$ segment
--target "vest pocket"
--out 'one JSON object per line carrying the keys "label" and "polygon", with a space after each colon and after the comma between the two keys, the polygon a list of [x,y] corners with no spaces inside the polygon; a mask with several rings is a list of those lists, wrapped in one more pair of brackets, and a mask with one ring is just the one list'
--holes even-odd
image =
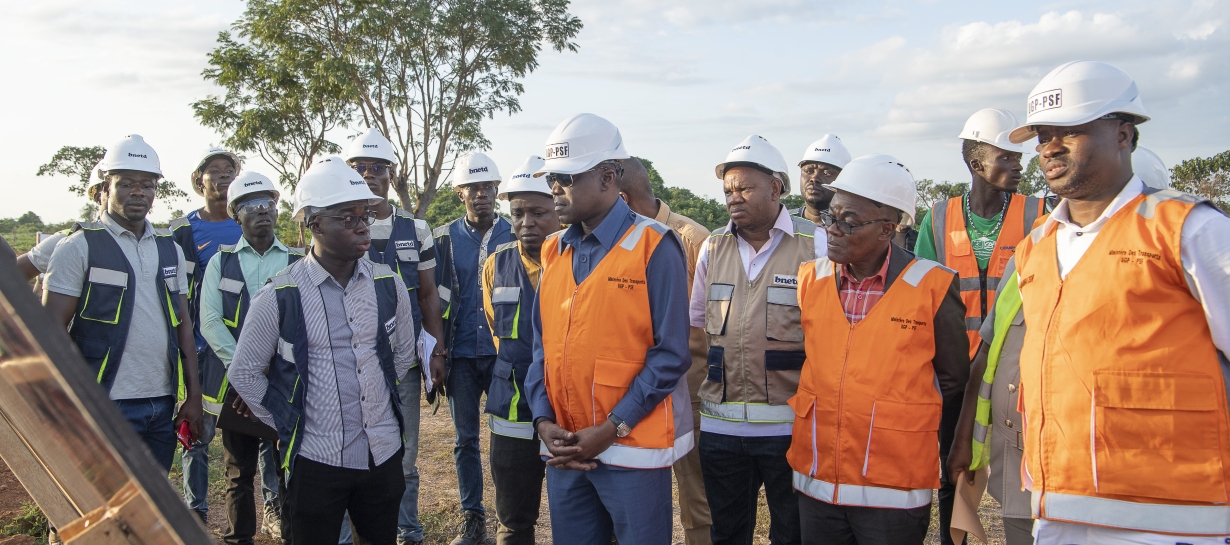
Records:
{"label": "vest pocket", "polygon": [[79,316],[84,319],[109,324],[118,324],[124,295],[126,291],[128,280],[128,272],[92,267],[89,272],[88,286]]}
{"label": "vest pocket", "polygon": [[[488,393],[487,400],[486,412],[508,420],[514,420],[509,413],[515,411],[516,393],[514,370],[513,363],[497,358],[494,364],[492,372],[493,379]],[[520,417],[529,415],[516,415]]]}
{"label": "vest pocket", "polygon": [[710,346],[706,362],[707,370],[706,378],[702,382],[698,394],[700,398],[716,403],[724,402],[724,346]]}
{"label": "vest pocket", "polygon": [[519,318],[520,287],[498,286],[493,289],[491,297],[494,323],[493,334],[500,338],[516,338]]}
{"label": "vest pocket", "polygon": [[[1219,432],[1223,423],[1218,414],[1217,392],[1213,386],[1219,377],[1194,374],[1095,371],[1090,441],[1094,455],[1092,469],[1096,493],[1173,500],[1222,503],[1226,500]],[[1152,472],[1154,478],[1139,478],[1142,471]]]}
{"label": "vest pocket", "polygon": [[96,339],[74,336],[72,339],[91,370],[97,372],[98,376],[96,381],[101,382],[102,375],[104,370],[103,365],[105,360],[107,360],[110,347],[109,341],[105,340]]}
{"label": "vest pocket", "polygon": [[[644,367],[644,362],[624,360],[600,356],[595,358],[593,381],[592,405],[594,424],[606,421],[606,417],[626,394],[635,378]],[[632,446],[650,448],[665,448],[673,444],[674,426],[669,408],[670,396],[659,404],[640,421],[636,425],[630,435],[617,441],[617,443]]]}
{"label": "vest pocket", "polygon": [[764,356],[767,384],[767,401],[769,405],[784,405],[795,393],[798,387],[800,372],[806,358],[805,351],[766,350]]}
{"label": "vest pocket", "polygon": [[801,317],[796,288],[774,287],[767,288],[766,335],[768,339],[786,342],[804,342],[803,332],[800,323]]}
{"label": "vest pocket", "polygon": [[711,284],[709,287],[706,308],[706,332],[711,335],[724,335],[734,289],[734,285],[726,284]]}
{"label": "vest pocket", "polygon": [[862,470],[863,475],[869,482],[899,488],[920,489],[937,488],[939,484],[939,448],[938,431],[942,405],[938,403],[917,403],[879,400],[873,405],[865,458]]}

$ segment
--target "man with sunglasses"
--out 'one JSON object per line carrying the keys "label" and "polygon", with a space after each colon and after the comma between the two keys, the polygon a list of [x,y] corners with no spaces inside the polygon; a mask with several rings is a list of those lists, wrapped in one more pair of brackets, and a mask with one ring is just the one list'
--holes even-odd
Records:
{"label": "man with sunglasses", "polygon": [[[228,212],[243,231],[243,237],[234,245],[220,245],[204,271],[202,280],[200,328],[224,372],[231,362],[253,295],[270,278],[303,256],[302,250],[289,248],[276,238],[275,229],[278,212],[277,204],[280,193],[269,177],[246,170],[237,177],[228,189]],[[229,545],[251,545],[256,531],[255,498],[252,480],[260,467],[264,488],[271,488],[263,472],[273,473],[273,493],[279,493],[275,445],[273,441],[224,427],[221,431],[227,479],[226,500],[227,526],[222,540]],[[232,405],[219,410],[246,413],[242,399],[229,393],[224,381],[213,382],[206,380],[203,386],[210,396]],[[265,503],[266,528],[280,538],[280,503],[275,496],[273,504]]]}
{"label": "man with sunglasses", "polygon": [[706,330],[708,345],[707,369],[700,387],[701,413],[699,452],[706,495],[713,520],[711,534],[714,545],[750,542],[756,522],[756,499],[763,484],[770,513],[770,538],[773,543],[799,544],[799,514],[786,457],[794,413],[785,402],[794,395],[804,357],[796,289],[798,264],[826,253],[826,237],[814,222],[792,216],[779,200],[791,190],[785,157],[764,138],[752,134],[731,149],[724,161],[715,167],[716,177],[722,181],[731,222],[711,235],[699,252],[691,292],[690,325]]}
{"label": "man with sunglasses", "polygon": [[796,395],[789,400],[793,413],[792,442],[787,455],[798,497],[802,540],[806,543],[849,543],[895,545],[922,545],[927,533],[933,492],[940,484],[940,446],[951,444],[970,367],[958,275],[934,262],[918,258],[890,242],[897,229],[913,222],[916,199],[914,178],[900,162],[888,155],[870,155],[851,160],[832,185],[835,194],[821,221],[829,236],[827,256],[798,266],[798,296],[806,355]]}
{"label": "man with sunglasses", "polygon": [[416,365],[412,304],[402,281],[389,266],[364,259],[370,244],[369,228],[375,213],[368,208],[381,203],[361,177],[337,156],[314,163],[296,189],[294,219],[304,221],[314,237],[310,254],[273,277],[252,299],[227,377],[252,414],[277,430],[288,488],[285,498],[293,541],[296,545],[336,545],[344,514],[348,512],[357,540],[376,545],[392,545],[396,542],[398,511],[405,485],[401,467],[404,429],[396,382]]}
{"label": "man with sunglasses", "polygon": [[555,208],[569,228],[546,238],[541,251],[544,270],[534,311],[534,356],[525,383],[536,428],[549,457],[546,477],[554,543],[608,545],[615,536],[620,543],[670,543],[672,521],[671,466],[693,447],[690,401],[684,375],[691,362],[688,345],[687,302],[687,270],[680,240],[668,227],[631,211],[619,195],[620,160],[629,159],[616,126],[593,114],[579,114],[561,123],[546,141],[545,165],[537,174],[549,176]]}
{"label": "man with sunglasses", "polygon": [[[352,141],[347,154],[347,163],[361,175],[373,193],[383,200],[375,206],[376,218],[370,229],[371,243],[367,256],[374,262],[389,265],[402,279],[410,293],[415,330],[425,332],[435,339],[443,338],[443,328],[435,277],[436,261],[432,230],[427,223],[389,202],[388,196],[398,163],[391,142],[375,128],[370,128]],[[406,487],[399,514],[398,537],[400,543],[414,545],[423,541],[424,531],[418,519],[419,476],[417,468],[420,399],[422,386],[420,370],[415,369],[399,379],[398,390],[402,406],[408,409],[403,412],[406,443],[402,466]],[[429,357],[437,364],[421,371],[436,371],[432,382],[439,385],[444,377],[444,345],[439,345]],[[349,529],[344,526],[340,543],[349,543]]]}

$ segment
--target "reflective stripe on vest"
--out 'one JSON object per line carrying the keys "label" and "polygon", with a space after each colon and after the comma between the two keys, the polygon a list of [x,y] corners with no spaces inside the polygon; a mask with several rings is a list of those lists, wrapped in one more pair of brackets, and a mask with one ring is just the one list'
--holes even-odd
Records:
{"label": "reflective stripe on vest", "polygon": [[746,403],[738,402],[716,403],[702,399],[700,413],[708,417],[737,422],[764,423],[792,423],[794,419],[794,410],[788,405],[775,406],[764,403]]}
{"label": "reflective stripe on vest", "polygon": [[495,434],[507,437],[530,440],[534,438],[534,431],[533,424],[529,422],[516,422],[507,420],[493,415],[489,415],[489,430]]}
{"label": "reflective stripe on vest", "polygon": [[930,505],[932,499],[932,489],[901,490],[890,488],[843,484],[835,484],[809,477],[795,470],[792,481],[794,489],[814,499],[830,504],[882,508],[909,509]]}
{"label": "reflective stripe on vest", "polygon": [[[676,461],[685,456],[692,450],[695,440],[694,432],[690,430],[681,436],[675,438],[672,446],[664,449],[642,448],[629,446],[616,443],[598,455],[595,459],[607,465],[635,469],[658,469],[671,467]],[[548,458],[552,457],[546,447],[540,440],[540,455]]]}
{"label": "reflective stripe on vest", "polygon": [[[1127,521],[1134,530],[1162,533],[1192,535],[1214,535],[1219,537],[1230,535],[1230,505],[1169,505],[1140,503],[1054,492],[1046,492],[1045,497],[1045,519],[1122,529]],[[1043,496],[1041,492],[1032,492],[1031,498],[1036,516]]]}
{"label": "reflective stripe on vest", "polygon": [[1018,275],[1013,273],[995,301],[996,309],[994,328],[994,337],[988,351],[986,369],[979,388],[974,425],[972,459],[969,471],[975,471],[989,464],[991,455],[990,441],[993,381],[1001,359],[1004,342],[1011,326],[1022,305],[1018,283]]}

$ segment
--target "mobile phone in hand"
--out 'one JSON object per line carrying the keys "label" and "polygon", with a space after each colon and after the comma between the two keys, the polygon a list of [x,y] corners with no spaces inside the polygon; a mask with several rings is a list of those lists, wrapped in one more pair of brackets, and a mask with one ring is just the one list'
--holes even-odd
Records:
{"label": "mobile phone in hand", "polygon": [[191,433],[189,424],[186,420],[181,422],[177,434],[178,440],[185,450],[190,449],[194,441],[194,438]]}

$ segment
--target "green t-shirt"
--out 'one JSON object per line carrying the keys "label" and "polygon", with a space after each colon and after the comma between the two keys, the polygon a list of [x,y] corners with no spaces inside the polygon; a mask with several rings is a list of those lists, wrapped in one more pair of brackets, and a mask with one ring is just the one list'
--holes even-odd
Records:
{"label": "green t-shirt", "polygon": [[[999,222],[1002,212],[989,219],[980,217],[971,212],[972,223],[977,230],[971,229],[967,223],[967,232],[971,241],[972,249],[980,269],[986,269],[993,253],[1000,230]],[[937,260],[937,252],[932,228],[931,211],[929,210],[924,217],[919,226],[919,235],[914,252],[918,257],[933,260]],[[962,207],[964,203],[965,196],[962,196]]]}

